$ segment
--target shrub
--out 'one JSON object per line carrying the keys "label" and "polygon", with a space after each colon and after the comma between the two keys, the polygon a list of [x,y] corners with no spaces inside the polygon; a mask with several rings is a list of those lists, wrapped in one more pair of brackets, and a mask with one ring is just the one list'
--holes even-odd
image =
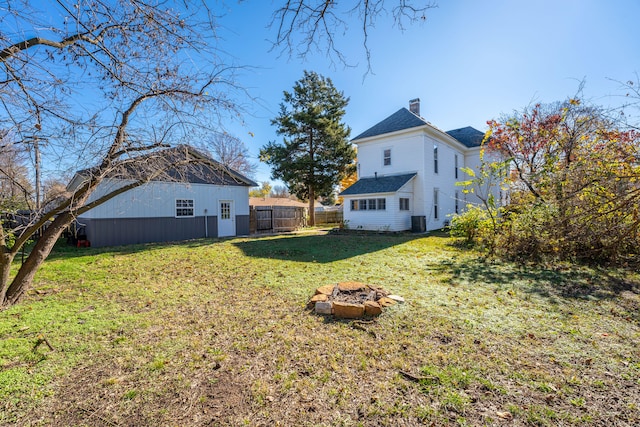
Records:
{"label": "shrub", "polygon": [[469,204],[464,212],[453,216],[451,220],[450,229],[450,236],[462,238],[467,245],[476,245],[488,247],[489,240],[493,240],[495,231],[488,211],[480,206]]}

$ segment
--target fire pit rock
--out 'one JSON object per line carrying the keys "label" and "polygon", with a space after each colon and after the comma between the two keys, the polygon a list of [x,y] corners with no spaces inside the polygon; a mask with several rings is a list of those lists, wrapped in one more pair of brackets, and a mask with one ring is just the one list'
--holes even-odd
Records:
{"label": "fire pit rock", "polygon": [[343,282],[335,284],[320,286],[308,302],[308,308],[312,309],[319,314],[331,314],[338,318],[357,318],[365,316],[377,316],[381,314],[384,307],[404,302],[404,298],[396,295],[390,295],[388,292],[381,288],[358,282]]}

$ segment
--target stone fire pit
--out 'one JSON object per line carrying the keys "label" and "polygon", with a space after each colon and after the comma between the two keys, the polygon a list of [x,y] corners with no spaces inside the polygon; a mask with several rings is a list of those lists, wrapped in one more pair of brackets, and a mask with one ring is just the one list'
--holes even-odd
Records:
{"label": "stone fire pit", "polygon": [[309,300],[308,308],[313,309],[317,314],[333,315],[338,318],[357,318],[365,316],[379,316],[382,312],[383,308],[398,303],[403,303],[405,299],[396,295],[390,295],[388,292],[381,288],[358,282],[341,282],[341,283],[322,286],[316,289],[315,295]]}

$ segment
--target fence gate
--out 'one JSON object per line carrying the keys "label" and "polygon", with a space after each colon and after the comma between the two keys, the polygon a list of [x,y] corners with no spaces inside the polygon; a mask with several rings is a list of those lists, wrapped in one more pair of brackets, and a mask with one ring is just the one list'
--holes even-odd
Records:
{"label": "fence gate", "polygon": [[273,228],[273,211],[271,207],[256,207],[255,211],[256,215],[256,229],[258,232],[272,230]]}
{"label": "fence gate", "polygon": [[306,226],[306,209],[299,207],[265,206],[250,206],[250,233],[271,232],[277,232],[292,231]]}

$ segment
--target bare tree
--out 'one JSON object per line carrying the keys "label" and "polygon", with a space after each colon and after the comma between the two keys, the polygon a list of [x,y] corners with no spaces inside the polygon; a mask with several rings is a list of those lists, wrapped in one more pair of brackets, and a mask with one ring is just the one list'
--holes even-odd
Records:
{"label": "bare tree", "polygon": [[349,62],[339,41],[340,34],[347,37],[350,22],[358,25],[367,61],[367,70],[371,71],[371,52],[369,44],[369,32],[378,18],[390,15],[394,23],[402,31],[407,23],[425,22],[427,10],[437,7],[434,1],[422,0],[366,0],[338,1],[316,0],[287,0],[284,5],[276,10],[272,16],[271,27],[276,29],[276,38],[273,43],[273,48],[289,56],[305,57],[310,53],[319,52],[331,59],[335,58],[340,63],[348,66]]}
{"label": "bare tree", "polygon": [[291,195],[288,190],[286,186],[282,185],[274,185],[270,193],[270,197],[279,198],[289,198]]}
{"label": "bare tree", "polygon": [[[205,2],[190,0],[180,2],[127,0],[88,0],[40,2],[16,1],[0,4],[0,127],[13,136],[17,148],[40,157],[49,169],[89,168],[73,192],[60,196],[44,210],[33,212],[30,222],[17,230],[5,221],[0,228],[0,307],[5,307],[18,301],[31,285],[35,272],[48,255],[60,235],[78,215],[120,193],[153,177],[148,174],[132,176],[128,185],[96,200],[89,199],[97,186],[110,174],[136,170],[136,162],[160,161],[151,154],[162,148],[193,141],[191,137],[229,112],[237,113],[234,102],[233,69],[227,66],[216,50],[215,21]],[[10,275],[12,261],[27,241],[45,224],[49,224],[14,277]],[[144,168],[162,173],[163,164],[156,168]]]}
{"label": "bare tree", "polygon": [[25,153],[20,152],[14,143],[9,142],[9,138],[5,133],[4,137],[0,133],[0,213],[6,213],[14,211],[18,209],[29,209],[31,202],[31,194],[33,190],[29,179]]}
{"label": "bare tree", "polygon": [[212,157],[226,167],[234,170],[250,178],[254,177],[257,168],[257,164],[251,161],[249,152],[245,144],[238,138],[225,132],[216,132],[211,140],[210,147]]}

